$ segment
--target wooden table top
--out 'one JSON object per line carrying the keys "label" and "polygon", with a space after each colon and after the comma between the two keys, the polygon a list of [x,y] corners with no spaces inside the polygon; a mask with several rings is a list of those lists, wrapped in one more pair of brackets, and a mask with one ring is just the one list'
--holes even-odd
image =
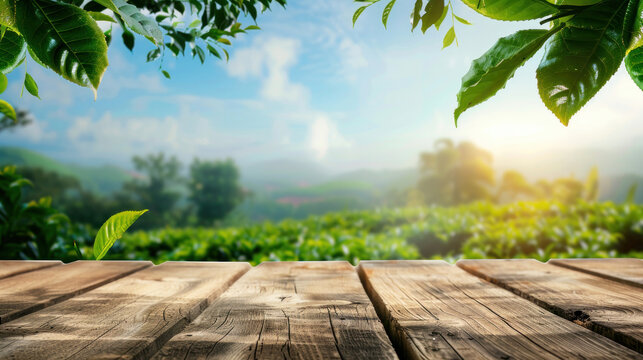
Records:
{"label": "wooden table top", "polygon": [[643,259],[588,259],[584,260],[553,260],[545,264],[534,260],[460,260],[455,266],[442,261],[363,261],[356,268],[346,262],[268,262],[255,267],[239,262],[168,262],[157,266],[145,261],[80,261],[68,264],[52,261],[0,261],[0,359],[85,359],[89,358],[164,359],[462,359],[643,359]]}

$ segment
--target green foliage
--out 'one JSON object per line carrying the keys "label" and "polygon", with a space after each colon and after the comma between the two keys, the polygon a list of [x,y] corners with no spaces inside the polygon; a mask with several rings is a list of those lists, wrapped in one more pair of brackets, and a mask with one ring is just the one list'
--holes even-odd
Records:
{"label": "green foliage", "polygon": [[593,203],[580,202],[568,205],[553,201],[522,202],[499,206],[488,203],[476,203],[454,207],[427,207],[330,213],[322,216],[310,217],[301,221],[287,220],[277,224],[270,223],[234,228],[168,228],[148,232],[140,231],[126,234],[107,257],[114,259],[153,259],[156,263],[171,260],[226,260],[249,261],[254,264],[271,260],[346,260],[355,263],[363,259],[472,258],[500,258],[531,257],[543,260],[555,257],[643,256],[643,207],[631,204]]}
{"label": "green foliage", "polygon": [[95,94],[108,64],[107,53],[107,45],[102,32],[92,17],[83,10],[73,5],[64,4],[48,0],[25,0],[16,2],[16,27],[39,60],[48,67],[66,79],[79,85],[91,88]]}
{"label": "green foliage", "polygon": [[99,260],[103,258],[114,244],[116,240],[120,239],[127,230],[143,213],[147,212],[147,210],[142,210],[140,211],[123,211],[112,216],[102,225],[97,234],[94,242],[93,249],[94,259]]}
{"label": "green foliage", "polygon": [[48,259],[55,258],[68,259],[68,249],[65,240],[72,231],[67,217],[51,207],[51,198],[45,197],[29,202],[24,201],[22,196],[24,188],[31,186],[31,182],[17,173],[15,167],[8,166],[0,170],[0,256],[5,259]]}
{"label": "green foliage", "polygon": [[643,90],[643,46],[640,46],[629,53],[625,58],[625,65],[628,72],[633,80],[637,85],[637,86]]}
{"label": "green foliage", "polygon": [[458,100],[458,106],[454,113],[456,124],[461,113],[471,107],[483,102],[497,93],[500,89],[504,88],[508,80],[513,77],[515,71],[537,52],[550,37],[563,27],[559,26],[549,31],[543,30],[523,30],[501,39],[479,59],[474,60],[468,73],[463,77],[461,88],[457,96]]}
{"label": "green foliage", "polygon": [[[25,60],[27,51],[36,63],[57,73],[67,80],[93,90],[95,99],[103,75],[108,65],[107,48],[111,42],[111,28],[104,33],[95,22],[102,21],[118,23],[123,29],[123,42],[128,49],[133,50],[135,43],[134,33],[140,34],[157,46],[147,54],[147,61],[155,61],[165,54],[167,48],[175,56],[184,55],[186,49],[191,49],[191,55],[198,58],[202,64],[206,57],[205,48],[214,56],[221,58],[220,50],[228,60],[228,52],[222,45],[232,45],[229,39],[250,30],[260,29],[255,24],[243,28],[237,20],[246,16],[256,21],[259,7],[265,12],[274,1],[284,7],[286,0],[216,0],[193,0],[186,2],[179,0],[102,0],[88,1],[66,0],[0,0],[0,66],[0,73],[6,74],[12,71]],[[33,95],[38,97],[37,85],[28,73],[25,79],[25,88]],[[179,21],[173,21],[178,16],[197,16],[200,20],[186,27]],[[0,100],[0,112],[15,119],[13,108],[6,101]],[[171,78],[166,70],[160,69],[164,77]],[[113,12],[113,17],[104,12]]]}
{"label": "green foliage", "polygon": [[12,30],[8,29],[5,32],[0,42],[0,48],[3,50],[0,54],[0,71],[4,74],[10,73],[12,71],[24,60],[27,49],[27,45],[22,36]]}
{"label": "green foliage", "polygon": [[5,116],[2,118],[7,118],[12,121],[9,121],[3,120],[4,123],[17,123],[18,120],[16,112],[14,108],[7,102],[1,99],[0,100],[0,112]]}
{"label": "green foliage", "polygon": [[546,1],[538,0],[486,0],[482,1],[478,0],[463,0],[461,1],[477,12],[487,17],[498,20],[513,21],[537,19],[557,13],[558,7]]}
{"label": "green foliage", "polygon": [[29,73],[26,73],[25,76],[24,85],[28,92],[32,95],[38,98],[39,98],[38,90],[38,86],[34,79],[33,78]]}
{"label": "green foliage", "polygon": [[[545,30],[522,30],[510,36],[502,38],[485,54],[473,62],[470,71],[462,78],[462,86],[457,96],[458,106],[453,113],[456,124],[463,111],[490,98],[505,86],[517,68],[521,66],[545,44],[545,54],[537,71],[539,93],[543,102],[566,127],[569,121],[605,84],[625,60],[627,70],[636,84],[643,90],[643,1],[639,0],[461,0],[468,6],[483,16],[498,20],[511,21],[543,19],[540,24],[551,23],[549,33]],[[457,41],[455,33],[455,21],[465,24],[470,24],[454,14],[452,1],[427,0],[424,15],[420,15],[424,1],[416,0],[410,22],[412,30],[422,21],[422,32],[434,25],[438,29],[447,12],[451,12],[453,25],[447,32],[443,40],[443,48]],[[369,5],[359,8],[353,18],[353,22],[369,6],[377,1],[371,1]],[[392,5],[385,8],[386,20],[391,11]]]}
{"label": "green foliage", "polygon": [[624,58],[626,49],[624,38],[624,21],[627,2],[622,0],[607,0],[583,11],[566,21],[566,26],[554,36],[547,46],[546,52],[536,73],[540,96],[545,105],[566,125],[574,114],[591,99],[618,69]]}

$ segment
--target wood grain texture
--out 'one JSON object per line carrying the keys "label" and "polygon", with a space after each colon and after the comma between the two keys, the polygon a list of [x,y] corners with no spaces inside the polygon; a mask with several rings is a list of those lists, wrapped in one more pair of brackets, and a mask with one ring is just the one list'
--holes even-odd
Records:
{"label": "wood grain texture", "polygon": [[404,358],[413,359],[611,359],[639,358],[637,353],[595,333],[561,318],[516,295],[467,273],[461,269],[442,261],[364,261],[359,264],[358,271],[366,289],[396,346]]}
{"label": "wood grain texture", "polygon": [[148,358],[166,341],[191,321],[216,297],[251,267],[246,263],[206,263],[170,262],[149,268],[66,301],[0,326],[0,358],[23,359],[87,359],[91,358],[112,359],[120,358],[131,359]]}
{"label": "wood grain texture", "polygon": [[0,279],[32,271],[62,264],[62,261],[51,261],[47,260],[37,261],[9,260],[0,260]]}
{"label": "wood grain texture", "polygon": [[512,291],[517,294],[560,316],[579,324],[639,352],[643,352],[643,289],[581,272],[532,260],[461,260],[457,264],[465,270]]}
{"label": "wood grain texture", "polygon": [[130,274],[153,264],[149,262],[101,261],[77,261],[70,264],[56,266],[32,272],[25,273],[0,280],[0,325],[4,323],[59,302]]}
{"label": "wood grain texture", "polygon": [[585,272],[594,275],[603,277],[612,280],[622,282],[626,284],[643,288],[643,259],[627,258],[613,258],[609,259],[552,259],[547,263]]}
{"label": "wood grain texture", "polygon": [[352,266],[346,262],[272,262],[259,265],[246,274],[208,308],[189,326],[169,341],[153,359],[307,359],[397,359],[396,354]]}

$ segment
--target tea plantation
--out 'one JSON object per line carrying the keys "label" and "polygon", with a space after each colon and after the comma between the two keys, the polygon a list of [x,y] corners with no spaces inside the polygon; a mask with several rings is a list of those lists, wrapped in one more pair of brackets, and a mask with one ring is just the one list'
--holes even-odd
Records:
{"label": "tea plantation", "polygon": [[233,228],[168,228],[128,233],[116,243],[106,258],[113,259],[141,259],[161,262],[170,260],[247,261],[253,264],[271,260],[347,260],[355,264],[362,259],[401,259],[440,258],[451,260],[462,258],[513,258],[526,257],[544,260],[562,257],[643,257],[643,206],[631,204],[595,203],[580,202],[571,206],[551,201],[537,201],[499,205],[479,203],[454,207],[430,207],[330,213],[301,221],[287,220],[276,224],[270,223]]}

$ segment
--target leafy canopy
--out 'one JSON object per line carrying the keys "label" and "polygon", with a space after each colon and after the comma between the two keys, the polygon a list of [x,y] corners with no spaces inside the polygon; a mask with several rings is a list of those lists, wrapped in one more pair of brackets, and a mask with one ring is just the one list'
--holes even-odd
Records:
{"label": "leafy canopy", "polygon": [[[548,24],[549,30],[542,29],[522,30],[501,39],[479,58],[474,60],[469,71],[463,76],[461,88],[457,95],[458,105],[454,112],[455,123],[464,111],[490,98],[506,85],[517,69],[544,47],[545,53],[536,72],[539,93],[542,101],[559,119],[564,125],[602,88],[623,63],[636,85],[643,90],[643,0],[460,0],[465,4],[483,16],[502,21],[541,20],[540,24]],[[443,47],[447,47],[458,40],[455,31],[456,23],[471,25],[468,21],[454,14],[453,0],[416,0],[411,15],[411,26],[412,32],[419,24],[423,33],[432,27],[439,31],[441,25],[450,12],[451,26],[444,36]],[[358,8],[353,17],[353,25],[365,9],[382,0],[355,0],[364,4]],[[396,0],[390,0],[384,8],[382,19],[385,27]]]}
{"label": "leafy canopy", "polygon": [[[96,96],[101,80],[108,66],[107,49],[112,39],[112,24],[117,24],[123,29],[122,40],[128,49],[133,50],[136,40],[134,33],[141,35],[156,46],[145,56],[148,62],[160,60],[168,53],[173,56],[190,55],[204,64],[207,53],[220,59],[228,57],[227,47],[236,35],[259,29],[256,25],[242,26],[238,19],[248,15],[255,23],[259,13],[269,9],[275,3],[285,7],[287,0],[133,0],[129,1],[123,0],[0,0],[0,64],[0,94],[7,88],[6,75],[14,70],[27,59],[27,53],[34,62],[81,86],[90,88]],[[25,71],[24,88],[33,96],[39,97],[37,81]],[[0,113],[16,121],[16,113],[12,106],[4,100],[0,100]],[[106,31],[102,31],[96,22],[106,22],[111,27]],[[187,25],[177,19],[185,17],[198,19]],[[168,78],[170,74],[159,65],[162,74]]]}

